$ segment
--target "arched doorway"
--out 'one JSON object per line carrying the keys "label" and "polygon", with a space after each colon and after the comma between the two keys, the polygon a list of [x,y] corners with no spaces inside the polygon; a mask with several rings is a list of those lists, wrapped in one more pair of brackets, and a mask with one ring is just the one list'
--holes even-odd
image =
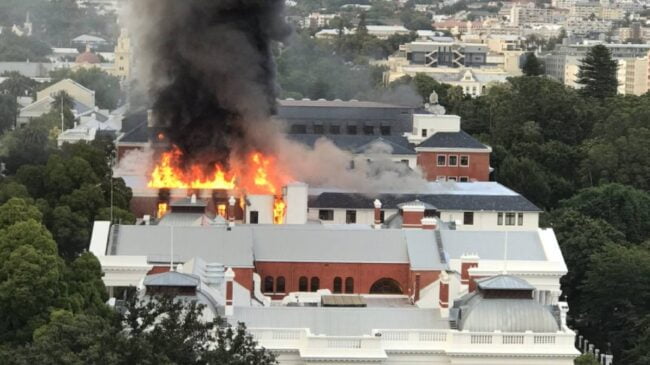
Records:
{"label": "arched doorway", "polygon": [[403,294],[400,284],[396,280],[389,278],[383,278],[378,280],[371,286],[370,290],[370,294]]}

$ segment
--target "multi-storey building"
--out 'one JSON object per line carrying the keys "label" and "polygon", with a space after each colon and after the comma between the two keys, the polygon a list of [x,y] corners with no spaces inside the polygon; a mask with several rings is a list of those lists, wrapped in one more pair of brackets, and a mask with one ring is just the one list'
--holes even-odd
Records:
{"label": "multi-storey building", "polygon": [[[644,93],[648,90],[648,79],[647,75],[648,63],[648,53],[650,50],[650,45],[646,44],[603,44],[612,52],[612,57],[619,62],[619,66],[617,77],[619,84],[619,93],[640,95]],[[559,45],[551,54],[543,56],[546,74],[558,80],[562,81],[565,85],[578,88],[580,86],[576,83],[579,66],[593,44],[574,44],[572,45]]]}

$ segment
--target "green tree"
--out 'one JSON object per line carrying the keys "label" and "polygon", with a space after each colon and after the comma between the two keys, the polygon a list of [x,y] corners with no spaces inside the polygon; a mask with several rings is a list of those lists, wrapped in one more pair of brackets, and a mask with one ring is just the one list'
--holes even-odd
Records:
{"label": "green tree", "polygon": [[121,100],[122,96],[120,81],[118,77],[113,76],[98,68],[94,67],[89,69],[81,68],[75,71],[64,69],[51,72],[52,82],[56,82],[64,79],[69,78],[89,89],[95,91],[96,102],[99,107],[103,109],[107,109],[111,110],[116,108]]}
{"label": "green tree", "polygon": [[650,194],[644,191],[638,190],[631,187],[618,184],[608,184],[599,187],[584,189],[571,198],[562,202],[562,207],[573,209],[589,217],[602,219],[624,234],[628,241],[636,243],[642,242],[650,237]]}
{"label": "green tree", "polygon": [[23,37],[16,35],[10,31],[0,33],[0,61],[24,62],[28,61],[35,62],[45,61],[47,55],[51,54],[51,48],[46,44],[32,37]]}
{"label": "green tree", "polygon": [[36,88],[38,84],[36,81],[17,72],[5,72],[2,76],[7,77],[0,85],[0,92],[16,97],[23,96],[35,96],[36,92]]}
{"label": "green tree", "polygon": [[62,263],[57,254],[56,245],[48,231],[40,224],[33,220],[19,222],[7,228],[0,230],[0,342],[24,342],[30,339],[33,330],[44,324],[47,319],[49,308],[56,304],[59,299],[60,290],[59,281],[62,274]]}
{"label": "green tree", "polygon": [[26,187],[18,182],[9,180],[11,181],[3,181],[0,185],[0,204],[6,203],[9,199],[14,198],[19,198],[25,200],[32,200]]}
{"label": "green tree", "polygon": [[32,219],[37,222],[41,222],[42,218],[42,214],[37,207],[29,204],[24,200],[19,198],[12,198],[0,207],[0,229],[8,227],[16,223]]}
{"label": "green tree", "polygon": [[74,125],[74,121],[75,119],[72,110],[74,107],[74,102],[71,96],[64,91],[61,91],[55,95],[51,104],[52,111],[50,112],[59,117],[59,123],[61,123],[61,119],[63,119],[63,125],[65,129],[72,128]]}
{"label": "green tree", "polygon": [[578,357],[574,360],[574,364],[577,365],[600,365],[600,364],[594,356],[590,354],[583,354]]}
{"label": "green tree", "polygon": [[16,119],[18,114],[18,105],[16,101],[16,96],[0,94],[0,134],[15,127],[16,123]]}
{"label": "green tree", "polygon": [[57,243],[59,254],[65,258],[73,258],[87,247],[89,242],[91,220],[81,212],[71,210],[69,206],[63,205],[53,209],[48,224],[53,236]]}
{"label": "green tree", "polygon": [[527,54],[527,56],[522,68],[523,73],[527,76],[538,76],[543,74],[543,65],[541,61],[537,58],[534,52],[532,52]]}
{"label": "green tree", "polygon": [[586,321],[582,325],[587,327],[590,339],[603,347],[606,341],[612,343],[612,350],[615,358],[626,364],[631,363],[621,356],[635,347],[645,328],[639,328],[638,324],[645,320],[650,312],[648,305],[650,301],[650,245],[624,247],[619,245],[607,245],[602,251],[592,255],[592,262],[586,276],[583,289],[585,317]]}
{"label": "green tree", "polygon": [[589,50],[579,66],[578,78],[577,83],[582,85],[581,92],[583,95],[602,99],[615,96],[617,92],[618,83],[617,78],[617,70],[618,66],[616,61],[612,59],[611,53],[607,47],[603,45],[596,45]]}

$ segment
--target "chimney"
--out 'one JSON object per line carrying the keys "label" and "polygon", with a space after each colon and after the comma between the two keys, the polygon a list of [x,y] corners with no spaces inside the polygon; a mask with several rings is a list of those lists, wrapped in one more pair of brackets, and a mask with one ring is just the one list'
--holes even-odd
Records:
{"label": "chimney", "polygon": [[147,109],[147,127],[152,128],[153,128],[155,123],[154,120],[154,114],[153,110],[149,109],[148,111]]}
{"label": "chimney", "polygon": [[416,199],[415,201],[403,204],[401,207],[402,211],[402,217],[403,219],[402,228],[422,228],[422,220],[424,216],[425,207],[423,203]]}
{"label": "chimney", "polygon": [[228,227],[231,228],[234,226],[235,214],[235,208],[236,200],[233,195],[228,200],[228,209],[227,213],[228,217]]}
{"label": "chimney", "polygon": [[435,230],[437,227],[437,221],[435,217],[425,217],[421,219],[421,223],[422,229],[431,230]]}
{"label": "chimney", "polygon": [[420,299],[421,279],[421,275],[418,273],[416,273],[415,276],[415,286],[414,299],[414,303],[417,303]]}
{"label": "chimney", "polygon": [[233,270],[229,267],[226,271],[224,277],[226,281],[226,295],[225,316],[232,316],[234,313],[233,300],[234,294],[233,296],[234,286],[233,288],[235,274]]}
{"label": "chimney", "polygon": [[373,203],[374,205],[374,228],[377,229],[381,229],[382,225],[381,218],[381,212],[382,204],[380,200],[379,199],[375,199]]}
{"label": "chimney", "polygon": [[439,279],[439,307],[447,313],[449,306],[449,275],[445,271],[441,271]]}
{"label": "chimney", "polygon": [[466,255],[461,256],[461,285],[470,285],[470,275],[469,270],[478,266],[479,257],[476,255]]}
{"label": "chimney", "polygon": [[151,215],[147,214],[146,213],[143,217],[143,221],[145,225],[150,225],[151,217]]}
{"label": "chimney", "polygon": [[308,185],[301,182],[293,182],[286,185],[284,189],[284,200],[286,204],[285,220],[284,221],[285,224],[307,224],[308,189]]}

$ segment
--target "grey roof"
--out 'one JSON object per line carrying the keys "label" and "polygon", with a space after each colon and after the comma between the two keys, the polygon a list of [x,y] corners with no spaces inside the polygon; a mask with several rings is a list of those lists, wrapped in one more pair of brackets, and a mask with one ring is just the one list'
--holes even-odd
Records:
{"label": "grey roof", "polygon": [[367,101],[356,101],[352,100],[348,101],[336,100],[299,100],[283,99],[278,101],[278,108],[301,107],[312,107],[343,108],[382,108],[396,109],[410,108],[404,106],[379,102]]}
{"label": "grey roof", "polygon": [[203,213],[189,213],[169,212],[162,217],[158,223],[158,225],[165,226],[186,226],[199,225],[204,215]]}
{"label": "grey roof", "polygon": [[[174,262],[184,262],[198,256],[207,262],[218,262],[227,266],[238,267],[253,267],[252,229],[242,226],[236,226],[230,231],[224,227],[210,226],[185,227],[179,226],[143,226],[119,225],[108,250],[113,255],[147,256],[150,263],[169,262],[172,250]],[[172,249],[172,231],[174,236]]]}
{"label": "grey roof", "polygon": [[320,334],[334,336],[348,336],[371,335],[373,329],[448,329],[448,322],[440,318],[439,310],[433,309],[407,308],[353,308],[311,307],[236,307],[231,321],[234,325],[237,321],[244,322],[250,328],[309,328],[312,334]]}
{"label": "grey roof", "polygon": [[441,230],[440,232],[444,249],[451,259],[458,259],[465,254],[477,254],[481,259],[494,260],[502,260],[504,257],[506,234],[508,238],[506,259],[513,260],[546,261],[546,256],[539,235],[537,231],[516,231],[512,232],[484,231],[467,231]]}
{"label": "grey roof", "polygon": [[289,134],[290,138],[313,148],[317,140],[324,138],[329,140],[341,149],[356,153],[362,152],[375,143],[384,143],[388,145],[392,148],[392,154],[409,155],[414,155],[416,152],[413,145],[409,143],[408,138],[401,136],[388,136],[360,135],[334,135],[304,134]]}
{"label": "grey roof", "polygon": [[130,129],[125,130],[125,134],[121,137],[119,142],[138,143],[146,143],[149,138],[149,133],[146,122],[143,122]]}
{"label": "grey roof", "polygon": [[429,203],[423,202],[417,199],[416,200],[404,202],[399,204],[398,205],[399,208],[403,208],[405,206],[420,206],[425,208],[426,209],[430,209],[432,210],[437,208],[433,205]]}
{"label": "grey roof", "polygon": [[428,148],[456,148],[479,149],[489,148],[462,130],[458,132],[439,132],[432,135],[416,147],[416,149],[421,147]]}
{"label": "grey roof", "polygon": [[168,272],[150,275],[146,275],[144,282],[144,286],[162,286],[185,287],[196,287],[200,284],[200,279],[194,275],[176,272],[172,271],[173,272]]}
{"label": "grey roof", "polygon": [[342,208],[373,209],[373,201],[378,198],[382,203],[382,209],[397,209],[401,203],[409,202],[417,199],[440,210],[475,211],[506,211],[537,212],[542,211],[521,195],[478,195],[470,194],[466,195],[456,194],[380,194],[372,196],[359,193],[331,192],[324,192],[316,196],[310,196],[309,208]]}
{"label": "grey roof", "polygon": [[405,236],[401,230],[374,230],[370,229],[354,230],[329,229],[320,227],[316,228],[301,228],[283,229],[279,227],[267,226],[269,227],[260,226],[254,230],[255,261],[306,262],[341,262],[364,263],[409,263]]}
{"label": "grey roof", "polygon": [[477,280],[478,287],[482,290],[534,290],[535,288],[526,281],[520,278],[508,275],[496,275],[498,276],[489,277]]}
{"label": "grey roof", "polygon": [[560,329],[558,322],[548,306],[543,305],[532,299],[510,299],[484,298],[480,293],[474,292],[460,299],[459,303],[455,303],[454,308],[460,303],[460,316],[459,329],[474,332],[493,332],[498,330],[504,332],[523,332],[527,331],[547,333],[554,333]]}
{"label": "grey roof", "polygon": [[442,262],[439,251],[436,242],[434,230],[405,230],[404,233],[407,238],[407,247],[411,270],[416,271],[444,270],[448,268]]}
{"label": "grey roof", "polygon": [[192,202],[192,198],[190,197],[184,197],[186,198],[179,199],[171,202],[170,206],[173,208],[174,207],[206,207],[208,204],[207,199],[199,198],[197,198],[195,202]]}
{"label": "grey roof", "polygon": [[54,63],[44,62],[0,62],[0,74],[4,74],[6,72],[17,72],[24,76],[32,78],[49,77],[49,73],[54,67]]}

